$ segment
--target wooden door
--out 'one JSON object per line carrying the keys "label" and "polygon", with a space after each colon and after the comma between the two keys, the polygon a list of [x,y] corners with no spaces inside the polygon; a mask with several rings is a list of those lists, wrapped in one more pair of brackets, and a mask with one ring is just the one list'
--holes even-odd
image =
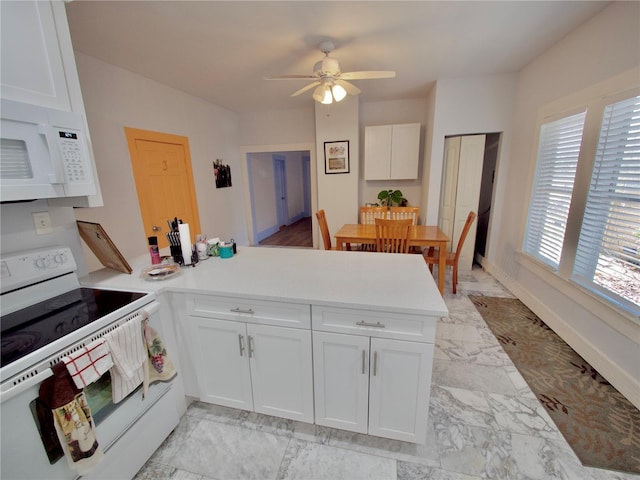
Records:
{"label": "wooden door", "polygon": [[175,217],[189,224],[192,242],[201,231],[188,142],[187,137],[142,130],[125,127],[141,213],[146,237],[157,236],[159,248],[168,247],[168,242],[165,234],[170,230],[166,221]]}
{"label": "wooden door", "polygon": [[232,321],[195,317],[189,316],[189,322],[190,336],[193,347],[192,352],[193,363],[196,367],[196,373],[198,380],[200,401],[253,411],[253,403],[247,339],[245,323]]}
{"label": "wooden door", "polygon": [[432,365],[433,345],[429,344],[377,338],[371,338],[369,418],[369,434],[422,444],[426,442],[427,421]]}
{"label": "wooden door", "polygon": [[313,331],[313,357],[314,379],[315,409],[315,424],[322,425],[367,434],[368,406],[369,358],[369,337],[365,336],[347,335]]}
{"label": "wooden door", "polygon": [[255,412],[309,423],[313,423],[313,379],[311,345],[311,330],[288,328],[254,324],[247,324],[254,406]]}

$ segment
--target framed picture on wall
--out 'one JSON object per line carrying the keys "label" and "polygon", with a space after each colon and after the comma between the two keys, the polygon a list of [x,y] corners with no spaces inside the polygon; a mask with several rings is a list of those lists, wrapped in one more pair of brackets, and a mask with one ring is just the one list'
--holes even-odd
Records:
{"label": "framed picture on wall", "polygon": [[349,173],[349,141],[333,141],[331,142],[324,142],[325,156],[325,174],[332,174]]}

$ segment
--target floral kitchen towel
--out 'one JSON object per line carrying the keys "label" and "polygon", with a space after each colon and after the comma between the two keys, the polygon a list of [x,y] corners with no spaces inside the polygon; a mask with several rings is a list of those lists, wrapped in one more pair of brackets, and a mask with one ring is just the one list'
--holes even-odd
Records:
{"label": "floral kitchen towel", "polygon": [[176,369],[171,360],[168,356],[167,351],[157,331],[150,326],[147,322],[143,322],[144,326],[144,337],[148,354],[148,379],[145,379],[147,385],[160,381],[170,381],[177,373]]}
{"label": "floral kitchen towel", "polygon": [[101,461],[104,455],[98,443],[89,405],[82,390],[77,389],[64,363],[60,362],[51,367],[54,375],[43,381],[40,387],[39,394],[40,400],[51,409],[54,420],[54,425],[61,445],[70,467],[80,475],[86,475]]}

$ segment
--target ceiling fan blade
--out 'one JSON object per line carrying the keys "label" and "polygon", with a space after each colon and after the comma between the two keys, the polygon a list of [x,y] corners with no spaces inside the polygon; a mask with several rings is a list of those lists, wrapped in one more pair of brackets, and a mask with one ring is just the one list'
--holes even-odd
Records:
{"label": "ceiling fan blade", "polygon": [[352,84],[345,81],[341,79],[336,79],[335,82],[338,85],[342,86],[349,95],[357,95],[361,93],[361,90]]}
{"label": "ceiling fan blade", "polygon": [[346,72],[341,74],[340,78],[344,80],[372,79],[389,78],[393,78],[397,75],[395,71],[359,71],[355,72]]}
{"label": "ceiling fan blade", "polygon": [[317,79],[317,77],[313,75],[280,75],[282,76],[266,77],[262,77],[266,80],[287,80],[306,79]]}
{"label": "ceiling fan blade", "polygon": [[290,96],[294,97],[297,96],[321,84],[321,82],[320,81],[316,81],[302,88],[295,92]]}

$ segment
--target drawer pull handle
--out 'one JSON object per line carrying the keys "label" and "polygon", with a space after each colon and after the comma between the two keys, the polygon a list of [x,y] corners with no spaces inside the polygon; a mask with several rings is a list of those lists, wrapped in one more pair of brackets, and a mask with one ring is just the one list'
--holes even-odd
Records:
{"label": "drawer pull handle", "polygon": [[362,353],[362,374],[365,374],[365,351],[363,348]]}
{"label": "drawer pull handle", "polygon": [[249,358],[252,358],[254,351],[254,345],[253,338],[252,336],[248,336],[248,348]]}
{"label": "drawer pull handle", "polygon": [[361,326],[373,327],[380,328],[386,328],[385,325],[380,323],[381,322],[371,323],[363,321],[358,321],[360,322],[356,322],[356,325]]}
{"label": "drawer pull handle", "polygon": [[245,346],[244,348],[243,336],[242,334],[238,334],[239,344],[240,356],[242,357],[244,352]]}
{"label": "drawer pull handle", "polygon": [[238,307],[230,309],[231,312],[236,313],[241,313],[253,315],[255,312],[254,313],[253,309],[245,309],[237,308]]}
{"label": "drawer pull handle", "polygon": [[377,372],[377,351],[375,351],[374,354],[374,359],[373,372],[373,376],[376,376]]}

